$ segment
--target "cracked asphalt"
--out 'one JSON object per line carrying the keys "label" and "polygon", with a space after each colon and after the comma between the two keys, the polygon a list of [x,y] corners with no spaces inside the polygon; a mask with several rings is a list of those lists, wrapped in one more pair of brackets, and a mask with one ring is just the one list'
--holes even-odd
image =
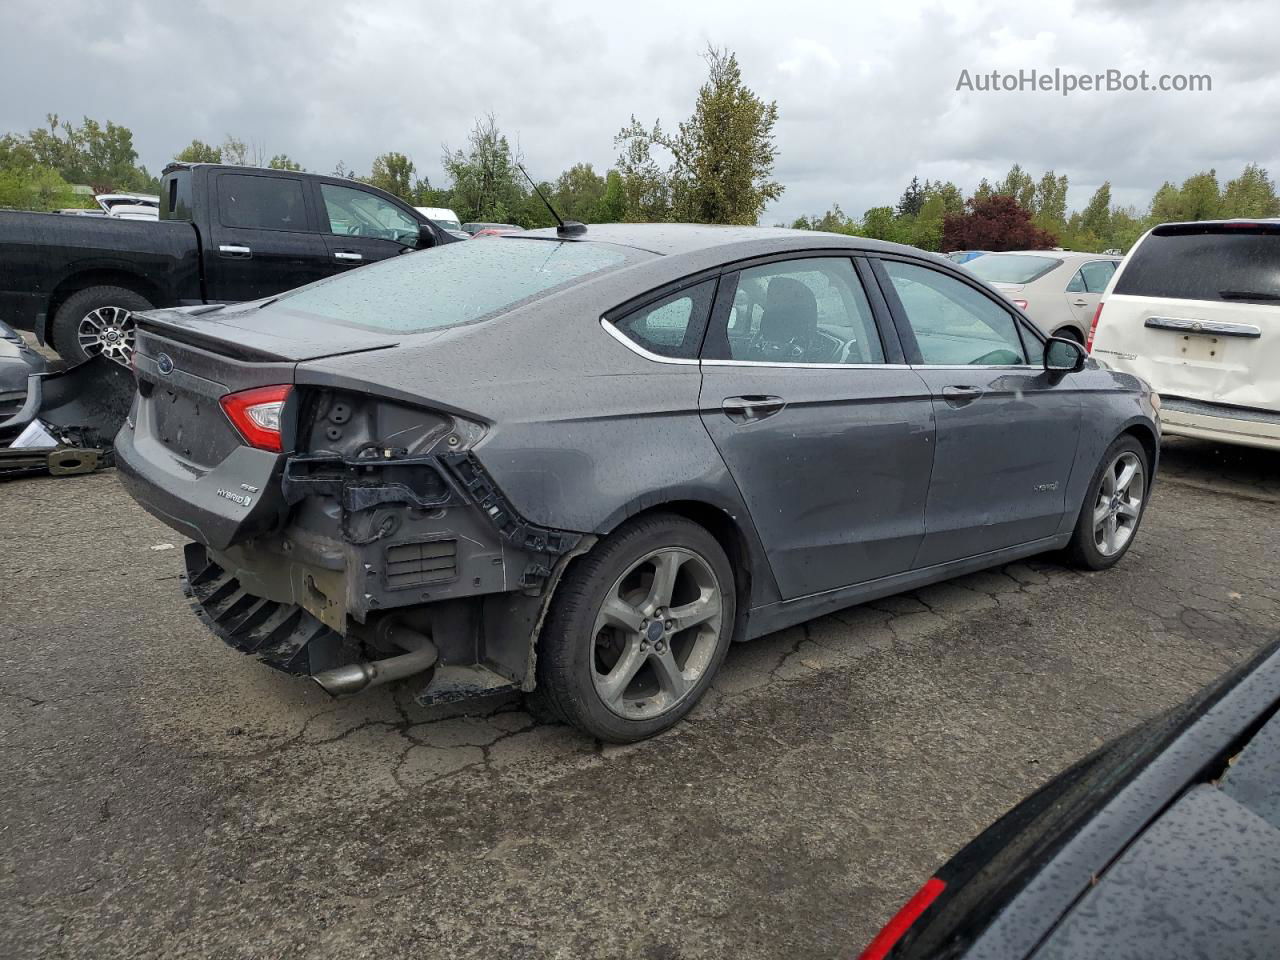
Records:
{"label": "cracked asphalt", "polygon": [[180,540],[128,500],[110,471],[89,477],[11,481],[0,486],[0,955],[7,957],[218,957],[801,958],[853,956],[929,873],[1010,806],[1097,745],[1181,700],[1273,638],[1280,627],[1280,455],[1172,440],[1136,545],[1117,569],[1087,576],[1041,557],[859,607],[733,649],[711,693],[684,724],[647,744],[608,748],[531,716],[516,697],[427,710],[413,704],[411,686],[385,688],[339,704],[310,684],[274,673],[211,638],[188,610],[178,582]]}

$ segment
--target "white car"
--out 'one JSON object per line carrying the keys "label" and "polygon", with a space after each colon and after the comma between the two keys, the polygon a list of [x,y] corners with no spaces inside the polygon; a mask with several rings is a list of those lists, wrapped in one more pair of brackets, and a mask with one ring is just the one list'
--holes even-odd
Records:
{"label": "white car", "polygon": [[420,206],[413,208],[418,212],[444,229],[454,233],[462,233],[461,221],[453,210],[448,208],[436,208]]}
{"label": "white car", "polygon": [[1110,282],[1094,316],[1086,347],[1106,365],[1145,378],[1162,398],[1161,417],[1165,433],[1280,450],[1280,220],[1229,220],[1166,224],[1153,228],[1138,241]]}
{"label": "white car", "polygon": [[157,220],[159,216],[159,196],[138,194],[97,194],[95,199],[103,211],[109,216],[125,219]]}

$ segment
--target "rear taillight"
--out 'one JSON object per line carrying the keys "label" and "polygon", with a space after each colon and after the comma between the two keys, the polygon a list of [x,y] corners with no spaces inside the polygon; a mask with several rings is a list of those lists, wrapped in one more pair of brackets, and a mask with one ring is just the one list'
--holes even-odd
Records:
{"label": "rear taillight", "polygon": [[228,394],[220,398],[220,403],[228,418],[247,443],[254,447],[273,452],[282,452],[281,431],[281,422],[284,405],[292,390],[292,385],[285,384],[259,387]]}
{"label": "rear taillight", "polygon": [[1028,307],[1028,301],[1022,299],[1018,299],[1014,298],[1012,302],[1020,309],[1025,312]]}
{"label": "rear taillight", "polygon": [[945,889],[946,883],[936,877],[931,877],[882,929],[859,956],[858,960],[882,960],[923,913]]}
{"label": "rear taillight", "polygon": [[1100,302],[1095,311],[1087,338],[1086,343],[1086,352],[1091,353],[1093,348],[1095,335],[1103,308],[1103,304]]}

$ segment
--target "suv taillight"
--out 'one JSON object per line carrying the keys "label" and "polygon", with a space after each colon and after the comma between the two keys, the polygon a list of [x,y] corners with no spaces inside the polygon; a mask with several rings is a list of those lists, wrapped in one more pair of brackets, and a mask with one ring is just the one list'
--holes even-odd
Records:
{"label": "suv taillight", "polygon": [[228,418],[247,443],[256,448],[278,453],[282,452],[281,429],[282,410],[292,390],[291,384],[258,387],[224,395],[219,402]]}
{"label": "suv taillight", "polygon": [[1086,352],[1091,353],[1093,348],[1095,335],[1103,308],[1103,304],[1100,302],[1095,311],[1088,334],[1086,342]]}

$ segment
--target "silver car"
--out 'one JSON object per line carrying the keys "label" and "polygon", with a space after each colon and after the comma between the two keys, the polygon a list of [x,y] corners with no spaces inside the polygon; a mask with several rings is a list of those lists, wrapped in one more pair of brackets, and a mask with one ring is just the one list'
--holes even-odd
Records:
{"label": "silver car", "polygon": [[1055,337],[1065,337],[1084,344],[1101,295],[1122,259],[1114,256],[1051,250],[990,253],[964,263],[964,268],[990,284],[1014,302],[1044,331]]}

